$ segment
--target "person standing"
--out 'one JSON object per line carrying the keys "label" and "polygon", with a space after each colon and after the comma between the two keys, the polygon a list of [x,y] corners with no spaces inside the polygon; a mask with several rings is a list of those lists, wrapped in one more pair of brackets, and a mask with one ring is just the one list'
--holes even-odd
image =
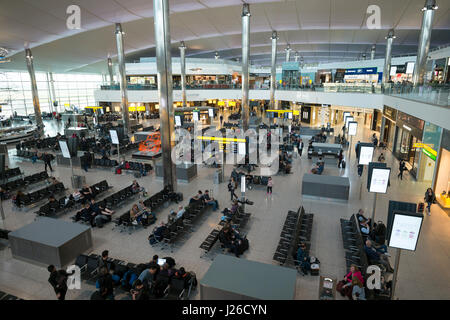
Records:
{"label": "person standing", "polygon": [[270,195],[272,194],[273,181],[271,177],[268,178],[267,187],[267,194],[271,194]]}
{"label": "person standing", "polygon": [[338,156],[338,168],[341,168],[341,164],[343,159],[343,150],[341,149]]}
{"label": "person standing", "polygon": [[431,215],[431,205],[436,202],[436,198],[434,193],[432,189],[430,188],[428,188],[425,194],[425,195],[424,199],[427,204],[427,213],[430,217]]}
{"label": "person standing", "polygon": [[397,177],[401,179],[402,181],[403,175],[403,171],[407,170],[406,169],[405,161],[402,159],[401,158],[399,165],[399,173]]}
{"label": "person standing", "polygon": [[51,155],[47,153],[44,153],[42,157],[45,165],[45,170],[47,173],[47,167],[50,168],[51,172],[53,172],[53,170],[51,164]]}
{"label": "person standing", "polygon": [[236,200],[238,197],[235,193],[236,185],[236,183],[233,177],[230,180],[230,181],[228,185],[228,189],[230,192],[231,200],[232,202],[235,196]]}
{"label": "person standing", "polygon": [[52,286],[56,294],[57,299],[60,300],[65,300],[65,296],[68,289],[67,285],[67,281],[69,276],[74,274],[76,270],[73,270],[71,274],[69,274],[64,270],[57,270],[55,266],[50,264],[47,268],[50,274],[48,281]]}
{"label": "person standing", "polygon": [[298,153],[301,158],[303,147],[304,147],[304,143],[303,143],[302,139],[300,139],[298,145]]}

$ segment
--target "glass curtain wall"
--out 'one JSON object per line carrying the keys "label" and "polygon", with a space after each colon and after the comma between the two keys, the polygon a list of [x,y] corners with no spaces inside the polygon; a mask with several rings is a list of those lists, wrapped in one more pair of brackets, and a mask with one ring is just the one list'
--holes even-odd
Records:
{"label": "glass curtain wall", "polygon": [[[44,72],[36,72],[36,79],[41,110],[43,112],[49,112],[53,111],[60,112],[64,111],[65,107],[73,105],[79,108],[87,106],[92,106],[95,104],[94,91],[99,88],[103,81],[101,74],[63,74],[53,73],[56,100],[59,106],[51,108],[52,102],[50,85],[47,80],[47,74]],[[0,71],[0,103],[2,108],[0,115],[8,117],[15,112],[19,115],[26,115],[34,113],[30,80],[28,72],[24,71]]]}

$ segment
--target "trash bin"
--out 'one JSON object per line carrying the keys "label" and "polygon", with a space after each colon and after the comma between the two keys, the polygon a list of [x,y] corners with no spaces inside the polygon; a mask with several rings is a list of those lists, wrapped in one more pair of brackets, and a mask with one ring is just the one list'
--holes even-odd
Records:
{"label": "trash bin", "polygon": [[72,181],[72,187],[75,189],[79,189],[85,184],[86,180],[85,176],[74,175],[71,179]]}
{"label": "trash bin", "polygon": [[220,169],[218,170],[216,170],[214,174],[214,184],[219,184],[223,182],[223,177],[222,170]]}

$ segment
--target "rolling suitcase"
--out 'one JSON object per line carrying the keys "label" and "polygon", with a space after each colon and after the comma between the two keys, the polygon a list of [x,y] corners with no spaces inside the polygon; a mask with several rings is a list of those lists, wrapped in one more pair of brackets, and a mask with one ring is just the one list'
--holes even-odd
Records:
{"label": "rolling suitcase", "polygon": [[344,170],[346,166],[346,164],[345,160],[342,160],[341,165],[341,166]]}

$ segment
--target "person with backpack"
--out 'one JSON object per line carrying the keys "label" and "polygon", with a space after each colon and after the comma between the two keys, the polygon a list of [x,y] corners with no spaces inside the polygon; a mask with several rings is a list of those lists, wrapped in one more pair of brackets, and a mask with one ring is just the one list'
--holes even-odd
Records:
{"label": "person with backpack", "polygon": [[230,193],[231,199],[229,200],[233,201],[234,198],[238,199],[238,197],[235,192],[236,186],[237,188],[236,183],[233,177],[232,177],[229,182],[228,185],[228,189]]}
{"label": "person with backpack", "polygon": [[46,173],[47,171],[47,167],[51,169],[50,170],[52,173],[53,171],[51,164],[52,156],[50,154],[46,153],[44,153],[42,157],[43,162],[44,160],[45,168]]}
{"label": "person with backpack", "polygon": [[57,270],[55,266],[50,264],[47,268],[50,274],[48,281],[52,286],[55,292],[56,296],[58,300],[65,300],[65,296],[66,294],[68,289],[67,284],[68,277],[74,274],[75,270],[71,271],[73,272],[69,274],[64,270]]}
{"label": "person with backpack", "polygon": [[341,166],[341,164],[343,160],[343,150],[341,149],[338,156],[338,168],[342,167]]}

